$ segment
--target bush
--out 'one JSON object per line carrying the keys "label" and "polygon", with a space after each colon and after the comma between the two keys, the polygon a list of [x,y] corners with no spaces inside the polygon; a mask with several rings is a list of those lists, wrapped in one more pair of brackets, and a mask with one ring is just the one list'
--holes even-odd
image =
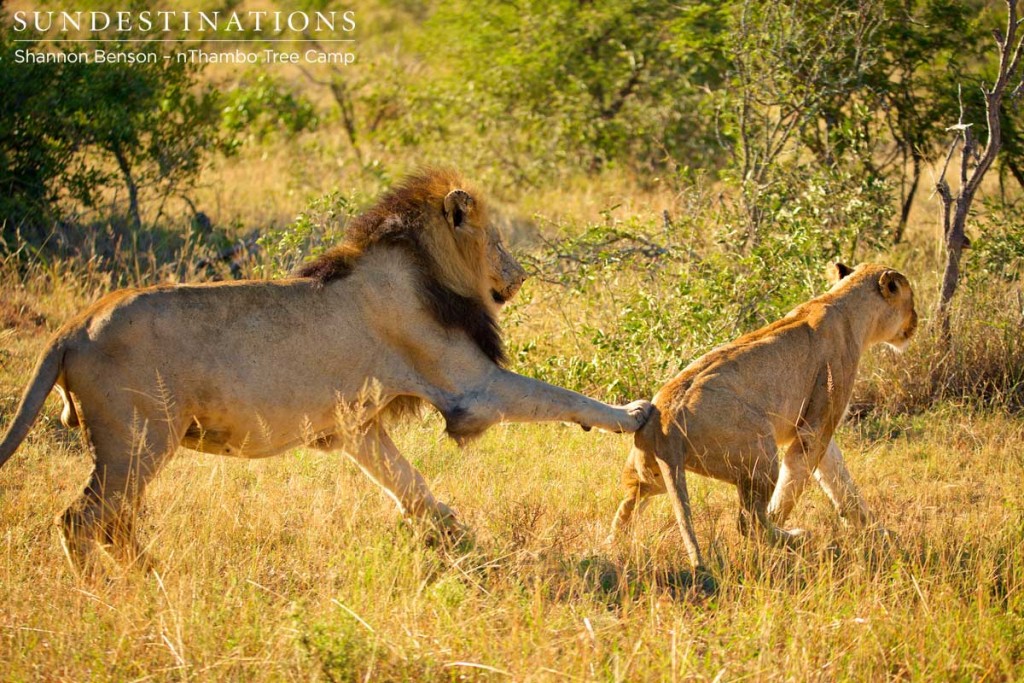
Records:
{"label": "bush", "polygon": [[306,260],[314,258],[341,241],[347,220],[358,213],[359,202],[352,196],[345,196],[338,192],[332,192],[311,201],[307,208],[299,214],[293,222],[283,228],[266,231],[257,241],[263,252],[263,261],[260,270],[265,277],[286,277]]}
{"label": "bush", "polygon": [[980,278],[984,279],[994,277],[1009,282],[1019,282],[1024,271],[1024,207],[1020,203],[1010,204],[1001,202],[989,201],[983,229],[977,238],[972,241],[971,249],[967,252],[968,260],[966,275],[968,280]]}
{"label": "bush", "polygon": [[620,400],[650,394],[694,357],[779,318],[796,305],[823,290],[826,265],[838,259],[856,263],[881,240],[892,211],[885,185],[838,173],[795,173],[773,185],[765,205],[770,212],[758,239],[739,247],[747,238],[745,218],[739,209],[717,213],[706,197],[701,209],[659,222],[634,219],[587,226],[575,236],[552,241],[534,259],[533,267],[562,286],[566,292],[537,291],[535,295],[556,310],[573,301],[573,315],[565,321],[574,329],[572,349],[545,349],[533,341],[511,345],[520,370],[554,383]]}

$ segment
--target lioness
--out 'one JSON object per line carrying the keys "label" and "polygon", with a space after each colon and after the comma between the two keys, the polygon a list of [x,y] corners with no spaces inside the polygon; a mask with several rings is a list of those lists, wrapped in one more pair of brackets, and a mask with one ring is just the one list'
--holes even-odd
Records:
{"label": "lioness", "polygon": [[58,330],[41,357],[0,447],[0,465],[7,461],[28,432],[54,385],[64,402],[63,423],[83,426],[96,466],[83,495],[58,518],[66,552],[76,569],[88,565],[99,539],[123,561],[146,563],[132,533],[135,510],[144,488],[179,446],[209,453],[250,458],[270,456],[300,445],[343,450],[394,499],[402,513],[431,516],[445,524],[455,524],[452,510],[434,498],[420,473],[402,457],[384,428],[383,417],[426,402],[444,415],[448,434],[462,442],[500,421],[567,421],[617,432],[635,432],[651,413],[649,401],[614,407],[503,369],[505,354],[496,318],[499,308],[520,289],[526,273],[505,249],[481,199],[453,171],[435,170],[412,176],[348,225],[342,244],[301,268],[292,279],[124,289],[108,294]]}
{"label": "lioness", "polygon": [[[861,353],[880,341],[902,350],[917,327],[911,283],[902,274],[880,265],[864,264],[852,269],[838,262],[829,268],[832,289],[796,308],[778,321],[712,351],[692,363],[655,394],[652,418],[636,435],[622,476],[627,492],[617,510],[609,541],[629,525],[636,506],[652,495],[668,492],[693,567],[703,572],[703,559],[693,531],[685,470],[736,484],[741,502],[739,525],[743,533],[750,532],[749,516],[770,540],[786,541],[803,532],[780,530],[813,473],[841,516],[863,527],[873,519],[855,486],[832,436],[848,405]],[[787,446],[780,468],[777,450]]]}

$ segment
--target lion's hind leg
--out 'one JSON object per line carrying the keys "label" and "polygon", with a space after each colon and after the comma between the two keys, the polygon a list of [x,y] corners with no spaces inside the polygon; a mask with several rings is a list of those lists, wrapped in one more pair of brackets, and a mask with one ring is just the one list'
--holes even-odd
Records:
{"label": "lion's hind leg", "polygon": [[[153,567],[138,542],[135,529],[136,512],[145,488],[177,447],[177,425],[169,423],[169,418],[164,415],[145,417],[129,408],[127,413],[112,411],[103,416],[90,417],[88,411],[81,415],[87,438],[95,459],[95,468],[81,496],[57,519],[65,552],[74,570],[81,575],[90,575],[100,570],[96,553],[97,546],[101,546],[123,565],[148,571]],[[115,417],[126,414],[136,416],[129,425]]]}
{"label": "lion's hind leg", "polygon": [[72,567],[79,575],[89,576],[101,571],[96,551],[100,546],[125,567],[149,571],[154,567],[137,540],[135,528],[135,520],[139,488],[120,476],[104,476],[97,470],[93,474],[82,495],[67,508],[57,519],[61,534],[62,547]]}

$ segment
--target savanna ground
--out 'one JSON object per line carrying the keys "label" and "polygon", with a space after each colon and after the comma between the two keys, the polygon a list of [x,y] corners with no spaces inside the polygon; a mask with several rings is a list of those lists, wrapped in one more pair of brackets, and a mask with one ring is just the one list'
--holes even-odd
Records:
{"label": "savanna ground", "polygon": [[[308,99],[323,117],[316,130],[269,134],[204,167],[191,200],[213,220],[213,235],[192,220],[144,213],[145,230],[129,229],[122,194],[108,188],[87,221],[55,224],[48,249],[5,223],[0,280],[0,428],[6,425],[47,336],[73,313],[116,286],[230,277],[226,267],[197,267],[198,262],[258,229],[263,248],[240,264],[241,276],[278,275],[342,233],[344,216],[357,211],[404,172],[424,162],[455,163],[492,195],[514,249],[535,275],[501,317],[515,369],[613,402],[648,396],[692,358],[823,290],[827,259],[876,260],[902,269],[916,286],[922,330],[904,355],[876,348],[863,360],[852,411],[836,438],[872,511],[899,539],[888,545],[841,525],[821,491],[809,487],[790,522],[814,534],[798,551],[769,547],[738,536],[734,488],[690,476],[697,532],[721,589],[709,599],[688,592],[688,563],[666,500],[657,498],[640,517],[630,540],[613,549],[602,545],[620,493],[619,475],[631,438],[559,425],[501,425],[462,451],[446,438],[434,413],[396,428],[397,445],[473,530],[473,542],[436,548],[397,516],[390,501],[343,456],[301,449],[267,460],[245,461],[181,452],[148,489],[141,527],[159,570],[148,578],[111,567],[107,581],[79,582],[66,565],[52,520],[77,496],[91,467],[81,437],[62,427],[52,398],[30,436],[0,474],[0,680],[677,680],[1024,680],[1024,425],[1024,319],[1019,280],[1021,238],[1015,194],[991,179],[983,192],[1003,202],[977,211],[990,240],[976,238],[953,309],[954,345],[946,350],[936,338],[932,317],[942,260],[936,199],[923,190],[915,200],[904,239],[895,247],[871,231],[892,224],[893,206],[881,211],[873,190],[838,176],[798,176],[793,188],[777,182],[780,204],[757,245],[744,239],[736,186],[681,168],[645,173],[625,164],[579,169],[516,167],[536,149],[510,138],[475,147],[458,127],[436,141],[414,138],[403,149],[346,133],[326,88],[284,68],[273,75]],[[394,106],[387,68],[363,79],[365,102]],[[210,68],[203,77],[228,89],[237,72]]]}
{"label": "savanna ground", "polygon": [[[686,559],[668,505],[659,499],[641,517],[631,542],[615,550],[601,545],[620,492],[618,475],[630,438],[557,425],[500,426],[462,451],[444,437],[440,420],[431,414],[398,429],[398,445],[475,531],[474,546],[431,548],[397,517],[390,502],[344,457],[303,450],[253,463],[181,452],[149,490],[142,526],[160,568],[154,578],[118,574],[101,584],[79,583],[66,566],[51,519],[78,494],[90,467],[80,437],[59,425],[55,400],[0,477],[0,615],[0,666],[5,680],[145,680],[206,679],[421,680],[474,678],[643,680],[680,678],[737,679],[1019,679],[1024,673],[1024,508],[1021,501],[1024,425],[1014,411],[949,397],[922,409],[875,408],[848,422],[837,436],[855,478],[879,519],[900,537],[893,548],[841,527],[821,491],[809,489],[791,523],[814,531],[810,544],[795,552],[744,541],[735,531],[736,496],[730,487],[691,476],[698,531],[722,587],[714,598],[697,600],[687,593]],[[57,261],[3,269],[2,413],[9,417],[49,330],[108,287],[108,277],[80,264]],[[589,352],[568,330],[621,317],[612,294],[630,280],[619,271],[597,269],[595,289],[568,296],[564,285],[533,281],[506,317],[511,347],[571,360]],[[865,362],[858,397],[873,404],[900,406],[929,372],[930,354],[912,349],[901,357],[876,348]],[[972,347],[999,346],[1001,321],[959,311]],[[1012,293],[968,292],[980,310],[1013,304]],[[918,275],[922,314],[930,309],[929,280]],[[671,374],[643,365],[652,387]],[[634,278],[651,278],[650,264],[640,264]],[[680,349],[679,365],[699,349]]]}

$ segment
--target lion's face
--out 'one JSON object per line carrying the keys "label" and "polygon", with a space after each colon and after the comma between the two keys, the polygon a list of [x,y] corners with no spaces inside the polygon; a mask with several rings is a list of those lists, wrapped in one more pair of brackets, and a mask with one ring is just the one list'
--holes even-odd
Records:
{"label": "lion's face", "polygon": [[456,189],[448,193],[444,200],[443,213],[454,237],[457,248],[470,265],[466,271],[478,273],[482,281],[478,283],[479,295],[487,305],[497,310],[516,294],[526,278],[526,272],[507,250],[500,233],[490,221],[485,207],[464,190]]}
{"label": "lion's face", "polygon": [[526,278],[526,272],[514,257],[507,251],[500,234],[495,228],[491,227],[488,231],[487,252],[491,300],[499,307],[503,305],[518,292]]}

